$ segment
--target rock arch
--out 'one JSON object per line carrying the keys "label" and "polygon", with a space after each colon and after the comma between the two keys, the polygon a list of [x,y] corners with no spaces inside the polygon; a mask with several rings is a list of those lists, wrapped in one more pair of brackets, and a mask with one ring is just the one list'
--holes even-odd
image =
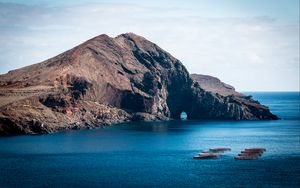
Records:
{"label": "rock arch", "polygon": [[183,120],[187,120],[188,118],[188,116],[186,112],[184,111],[183,110],[180,114],[180,119]]}

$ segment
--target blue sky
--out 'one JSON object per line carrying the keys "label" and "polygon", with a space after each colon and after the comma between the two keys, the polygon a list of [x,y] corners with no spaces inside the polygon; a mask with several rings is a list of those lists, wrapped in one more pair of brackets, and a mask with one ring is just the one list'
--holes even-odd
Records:
{"label": "blue sky", "polygon": [[0,0],[0,73],[5,73],[9,70],[18,68],[45,60],[79,44],[92,37],[105,33],[113,37],[121,33],[132,32],[143,36],[159,45],[181,61],[186,66],[190,73],[197,73],[213,75],[234,86],[241,91],[284,91],[299,90],[299,0],[194,0],[186,1],[156,0],[148,1],[136,0],[128,1],[114,0],[110,1],[76,0],[61,1],[57,0],[28,0],[24,1],[18,0],[12,0],[6,1]]}

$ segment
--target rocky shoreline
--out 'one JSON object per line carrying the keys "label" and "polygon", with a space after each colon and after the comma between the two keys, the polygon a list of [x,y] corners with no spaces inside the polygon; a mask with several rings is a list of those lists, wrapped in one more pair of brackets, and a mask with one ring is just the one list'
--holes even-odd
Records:
{"label": "rocky shoreline", "polygon": [[[208,89],[196,76],[191,76],[181,62],[155,44],[142,37],[132,33],[126,33],[113,38],[106,35],[100,35],[70,50],[43,62],[12,71],[0,76],[0,135],[41,134],[55,132],[62,130],[94,128],[126,121],[145,121],[179,119],[181,111],[187,112],[187,119],[212,119],[235,120],[276,120],[277,116],[272,114],[268,108],[250,97],[240,94],[227,85],[212,82]],[[228,88],[223,91],[222,86]]]}

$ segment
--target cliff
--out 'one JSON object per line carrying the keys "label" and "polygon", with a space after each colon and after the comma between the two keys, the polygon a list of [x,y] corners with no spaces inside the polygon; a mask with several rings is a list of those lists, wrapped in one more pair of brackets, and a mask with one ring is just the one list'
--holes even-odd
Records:
{"label": "cliff", "polygon": [[189,119],[224,119],[241,120],[278,119],[266,107],[253,100],[246,97],[239,97],[239,101],[232,95],[226,96],[207,91],[197,82],[193,80],[181,62],[153,43],[140,36],[130,33],[126,33],[113,38],[106,35],[101,35],[89,40],[78,46],[57,56],[43,62],[12,71],[0,76],[0,135],[29,134],[49,133],[61,130],[92,128],[119,122],[142,120],[158,120],[179,119],[182,111],[186,112]]}

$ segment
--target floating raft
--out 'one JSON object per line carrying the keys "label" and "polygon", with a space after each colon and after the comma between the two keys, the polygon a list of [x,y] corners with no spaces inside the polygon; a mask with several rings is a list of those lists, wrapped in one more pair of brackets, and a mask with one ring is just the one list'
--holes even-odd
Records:
{"label": "floating raft", "polygon": [[229,148],[212,148],[210,149],[208,150],[210,151],[205,151],[200,153],[192,158],[196,159],[216,159],[220,157],[220,155],[226,151],[231,151],[231,149]]}
{"label": "floating raft", "polygon": [[262,152],[262,153],[266,151],[266,149],[264,148],[247,148],[249,149],[245,149],[244,151],[253,152]]}
{"label": "floating raft", "polygon": [[234,158],[234,159],[239,160],[255,160],[259,158],[256,156],[237,156],[235,157]]}
{"label": "floating raft", "polygon": [[231,151],[231,148],[212,148],[208,150],[211,152],[220,153],[224,153],[226,151]]}
{"label": "floating raft", "polygon": [[259,153],[239,153],[238,156],[255,156],[259,157],[262,155]]}
{"label": "floating raft", "polygon": [[240,152],[235,158],[235,159],[240,160],[255,160],[259,158],[266,150],[265,148],[250,148],[246,149]]}
{"label": "floating raft", "polygon": [[219,158],[220,155],[212,153],[203,153],[199,154],[193,157],[195,159],[215,159]]}

